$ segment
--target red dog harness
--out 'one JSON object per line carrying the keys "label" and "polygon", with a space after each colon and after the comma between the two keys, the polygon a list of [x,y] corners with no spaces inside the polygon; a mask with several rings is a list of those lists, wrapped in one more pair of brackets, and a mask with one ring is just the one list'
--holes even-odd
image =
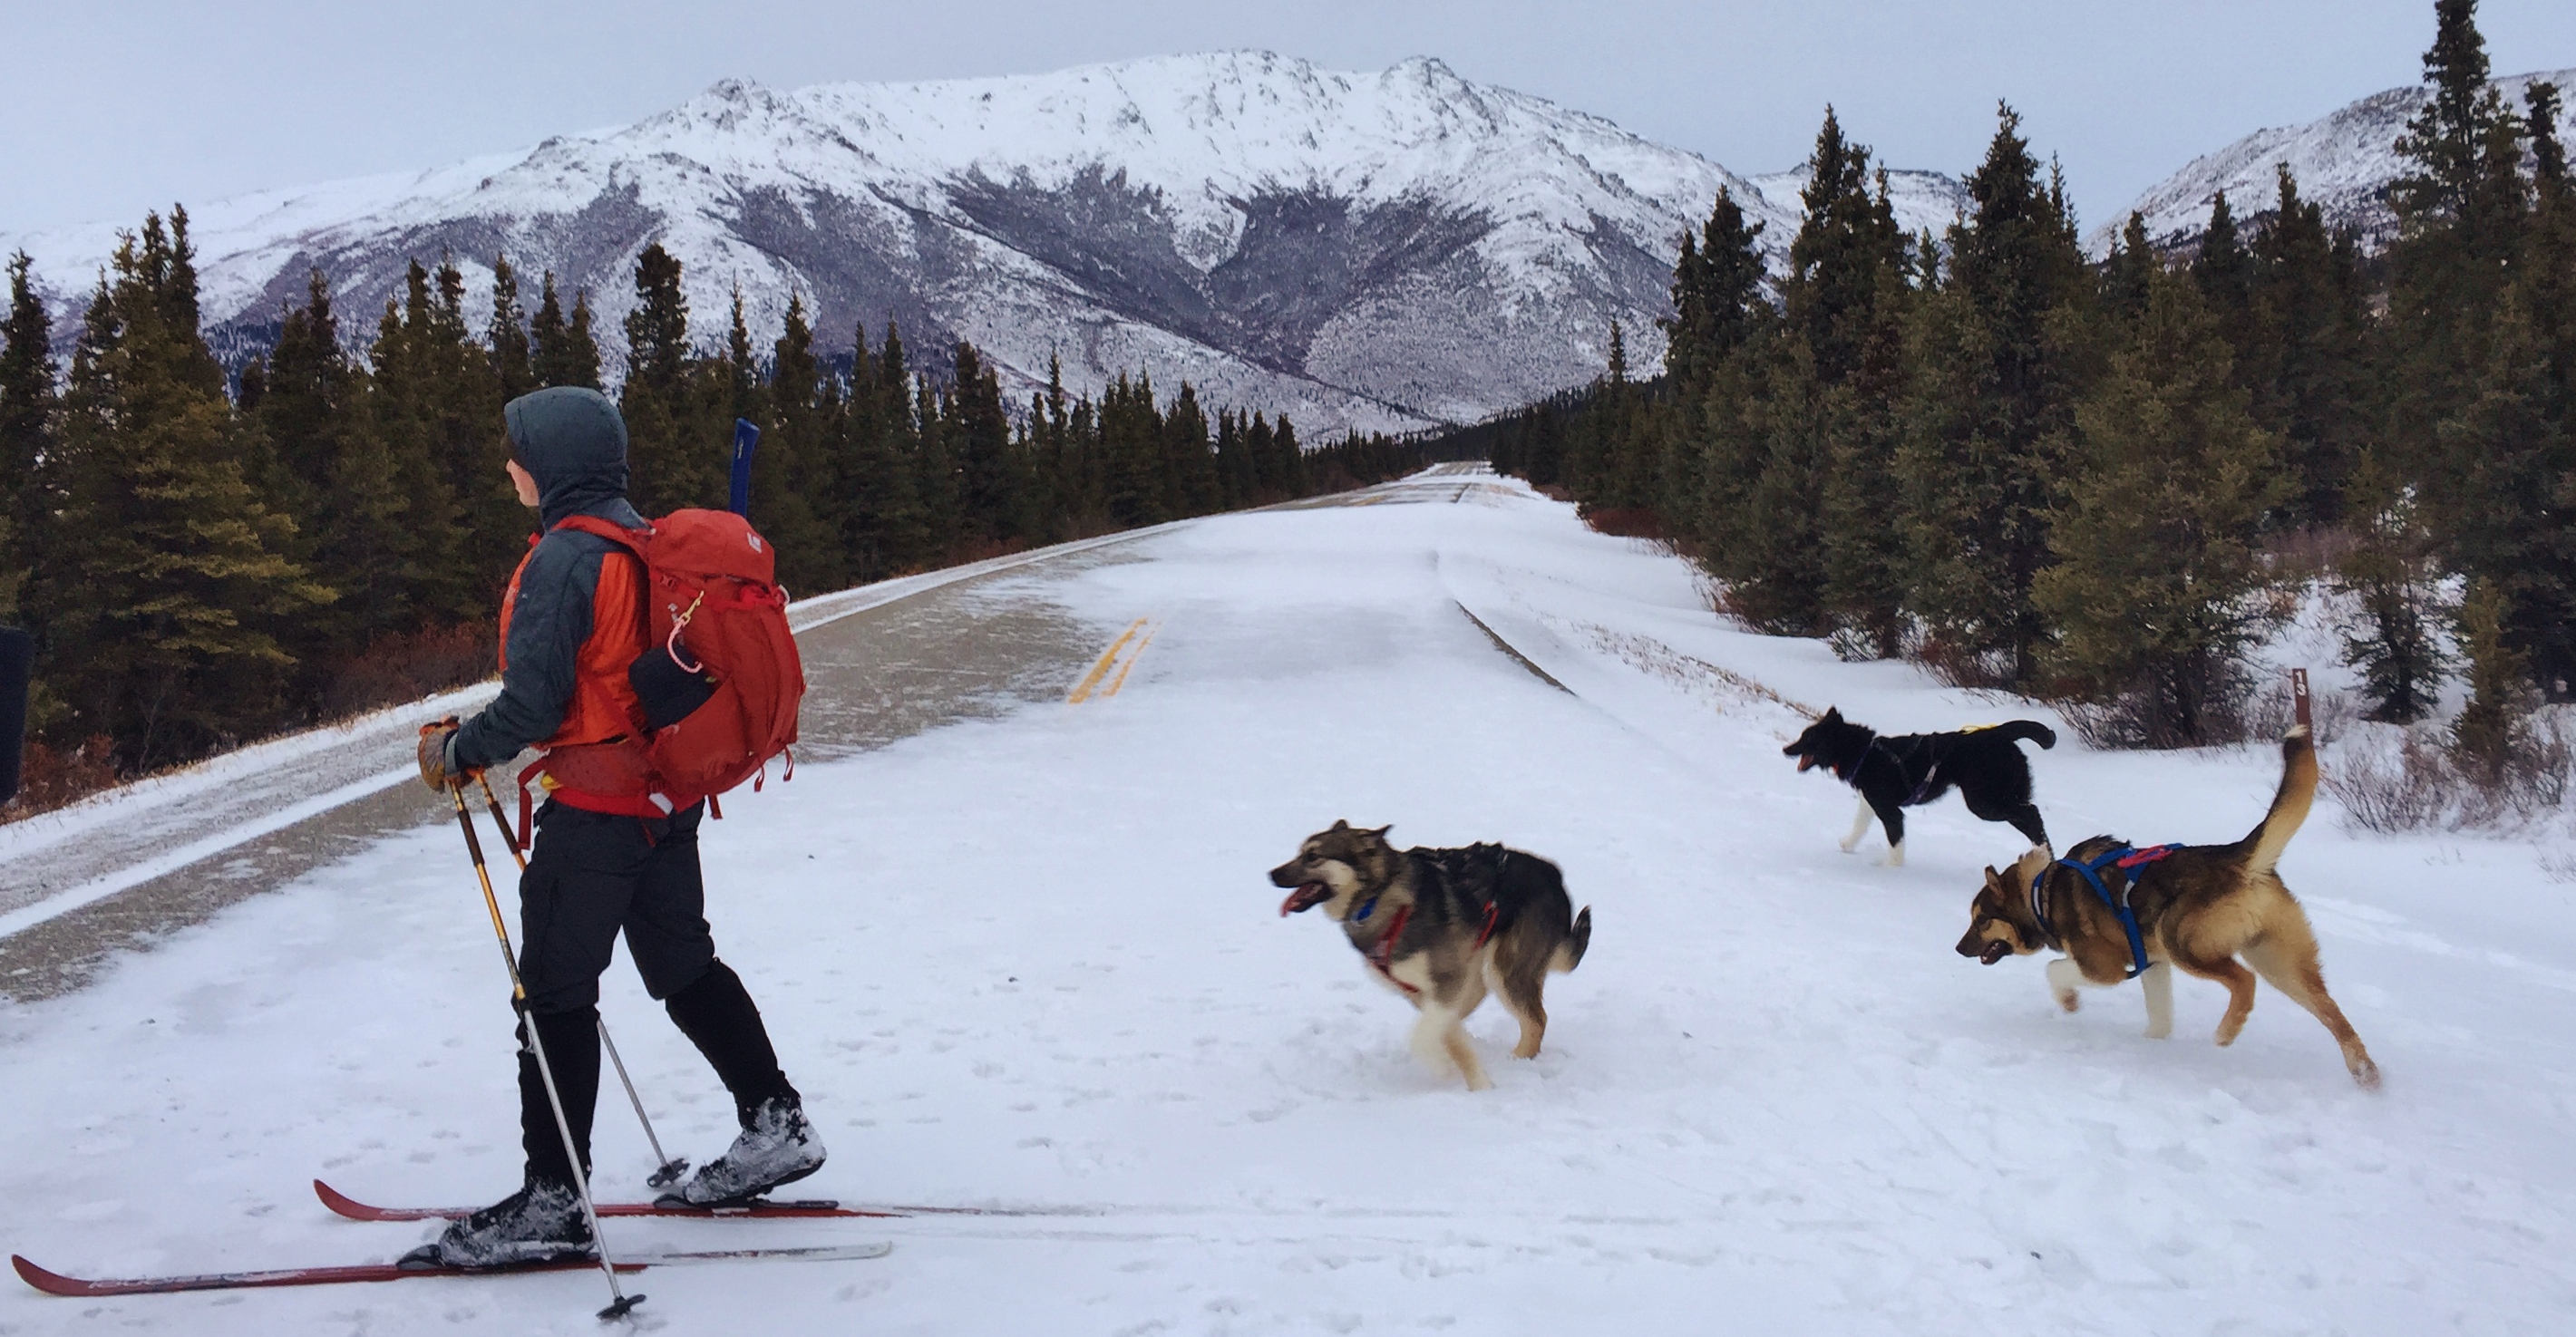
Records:
{"label": "red dog harness", "polygon": [[[1363,953],[1364,960],[1376,972],[1409,995],[1420,994],[1420,989],[1392,975],[1391,967],[1394,947],[1409,919],[1412,907],[1407,905],[1398,909],[1387,928]],[[1470,950],[1481,949],[1492,937],[1498,924],[1499,902],[1488,904],[1482,929]],[[1364,923],[1374,911],[1376,898],[1372,897],[1353,918]]]}

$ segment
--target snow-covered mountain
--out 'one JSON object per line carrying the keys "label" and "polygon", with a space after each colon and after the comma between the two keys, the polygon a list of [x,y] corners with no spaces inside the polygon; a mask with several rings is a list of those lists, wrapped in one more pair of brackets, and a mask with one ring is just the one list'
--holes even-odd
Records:
{"label": "snow-covered mountain", "polygon": [[[735,80],[633,126],[430,170],[255,195],[191,209],[209,321],[238,345],[262,344],[317,264],[331,277],[350,338],[363,341],[410,258],[452,254],[481,300],[496,252],[524,273],[531,306],[539,273],[590,291],[608,354],[620,352],[635,255],[658,239],[684,262],[695,337],[717,343],[738,284],[756,340],[774,338],[791,293],[802,293],[825,346],[847,351],[856,328],[898,321],[910,345],[934,357],[958,337],[984,348],[1018,388],[1042,381],[1053,353],[1077,386],[1143,366],[1166,386],[1188,378],[1211,400],[1284,412],[1314,430],[1411,428],[1479,419],[1593,377],[1605,363],[1610,321],[1624,324],[1635,363],[1654,363],[1676,241],[1730,187],[1782,249],[1797,226],[1796,186],[1747,178],[1542,99],[1463,80],[1436,60],[1416,59],[1375,74],[1336,73],[1264,52],[1158,58],[1029,77],[773,90]],[[67,334],[116,233],[106,224],[0,240],[30,250]],[[1910,172],[1897,178],[1908,202],[1941,195],[1942,179]]]}
{"label": "snow-covered mountain", "polygon": [[[2218,192],[2224,190],[2239,219],[2272,209],[2277,201],[2277,164],[2288,162],[2303,197],[2320,203],[2329,226],[2354,226],[2367,250],[2383,248],[2395,235],[2396,222],[2387,198],[2388,189],[2408,168],[2393,146],[2429,96],[2422,84],[2375,93],[2310,124],[2262,129],[2216,152],[2197,158],[2092,233],[2087,242],[2094,255],[2105,255],[2132,210],[2142,215],[2149,234],[2161,250],[2196,245]],[[2527,86],[2536,80],[2554,83],[2576,101],[2576,69],[2525,74],[2494,81],[2509,105],[2519,114]],[[2576,104],[2562,112],[2561,138],[2576,136]]]}
{"label": "snow-covered mountain", "polygon": [[[1938,238],[1972,205],[1964,182],[1939,172],[1889,169],[1886,173],[1889,201],[1898,226],[1910,237],[1928,230]],[[1749,179],[1770,206],[1787,214],[1792,234],[1805,208],[1801,195],[1811,179],[1811,168],[1804,164],[1790,170],[1753,176]],[[1763,240],[1776,247],[1786,247],[1787,236],[1771,237],[1767,232]]]}

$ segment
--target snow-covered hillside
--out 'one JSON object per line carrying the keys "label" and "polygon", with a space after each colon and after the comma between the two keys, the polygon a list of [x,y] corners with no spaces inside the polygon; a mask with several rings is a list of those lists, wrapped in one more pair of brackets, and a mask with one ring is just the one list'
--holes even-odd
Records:
{"label": "snow-covered hillside", "polygon": [[[635,254],[658,239],[685,262],[695,336],[716,343],[738,284],[756,337],[773,338],[791,293],[803,293],[826,347],[847,350],[855,328],[897,320],[915,349],[970,338],[1022,386],[1042,381],[1052,353],[1080,386],[1133,367],[1197,383],[1210,399],[1290,413],[1308,429],[1401,428],[1484,417],[1594,376],[1605,363],[1610,320],[1623,321],[1635,363],[1656,359],[1674,246],[1730,186],[1785,248],[1798,204],[1692,154],[1647,142],[1602,119],[1460,77],[1436,60],[1416,59],[1375,74],[1336,73],[1264,52],[1147,59],[1038,76],[895,85],[836,84],[783,92],[733,80],[638,124],[436,169],[191,205],[210,321],[237,344],[260,345],[316,264],[332,277],[351,337],[362,338],[411,257],[455,256],[479,302],[498,252],[534,281],[544,269],[592,294],[609,354],[619,352]],[[66,338],[116,232],[108,223],[0,240],[31,251]],[[1943,182],[1900,177],[1908,199]]]}
{"label": "snow-covered hillside", "polygon": [[[612,1221],[609,1242],[628,1251],[895,1240],[880,1261],[655,1269],[641,1316],[674,1332],[1107,1333],[2493,1334],[2561,1332],[2576,1294],[2576,1057],[2565,841],[2352,834],[2324,796],[2280,864],[2318,931],[2326,980],[2386,1075],[2381,1091],[2357,1090],[2323,1027],[2267,985],[2233,1046],[2212,1045],[2225,991],[2181,978],[2172,1038],[2147,1040],[2138,986],[2089,991],[2073,1016],[2051,1002],[2037,958],[1983,967],[1954,953],[1982,867],[2019,854],[2017,837],[1946,800],[1914,810],[1904,867],[1837,852],[1854,800],[1823,770],[1797,774],[1779,746],[1826,703],[1896,732],[2047,712],[1718,622],[1682,560],[1600,534],[1515,483],[1446,475],[1316,508],[1210,517],[1139,539],[1119,562],[1032,566],[981,593],[995,619],[1044,608],[1111,646],[1135,618],[1155,625],[1114,697],[1023,704],[799,771],[707,825],[709,907],[724,957],[748,979],[833,1159],[796,1194],[1034,1212],[861,1221]],[[456,831],[436,823],[380,841],[127,958],[79,994],[0,1009],[0,1245],[61,1271],[105,1276],[394,1258],[431,1228],[333,1219],[306,1188],[316,1174],[369,1201],[439,1204],[495,1199],[519,1182],[506,989]],[[1580,970],[1550,979],[1543,1053],[1507,1058],[1514,1026],[1491,1002],[1469,1022],[1495,1088],[1474,1094],[1407,1055],[1412,1014],[1317,913],[1282,919],[1264,872],[1338,817],[1429,846],[1498,839],[1556,860],[1596,927]],[[0,1280],[0,1333],[598,1333],[599,1277],[573,1274],[71,1302]],[[2272,748],[2103,754],[2066,733],[2031,764],[2060,847],[2100,831],[2146,842],[2235,840],[2265,808],[2280,774]],[[733,1105],[622,962],[608,971],[603,1009],[671,1151],[703,1158],[733,1135]],[[631,1197],[655,1163],[612,1081],[597,1112],[598,1183]],[[1462,608],[1563,686],[1515,664]]]}
{"label": "snow-covered hillside", "polygon": [[[2132,211],[2143,215],[2148,234],[2161,249],[2195,245],[2218,192],[2224,190],[2239,219],[2273,208],[2278,198],[2277,165],[2289,164],[2303,197],[2320,203],[2329,226],[2352,226],[2359,231],[2366,249],[2377,250],[2393,239],[2396,223],[2387,200],[2388,187],[2408,169],[2393,146],[2429,95],[2420,84],[2375,93],[2310,124],[2262,129],[2216,152],[2199,157],[2094,230],[2087,243],[2096,256],[2105,254]],[[2547,81],[2576,96],[2576,69],[2517,75],[2494,83],[2509,105],[2520,114],[2526,87],[2534,81]],[[2576,100],[2569,101],[2562,112],[2561,138],[2576,136]]]}
{"label": "snow-covered hillside", "polygon": [[[1897,224],[1909,237],[1927,231],[1939,238],[1972,203],[1962,181],[1939,172],[1891,169],[1886,172],[1888,195]],[[1791,234],[1805,207],[1801,195],[1811,177],[1811,169],[1805,164],[1786,171],[1757,175],[1749,179],[1771,208],[1788,214]],[[1775,247],[1785,246],[1786,238],[1766,234],[1762,241]]]}

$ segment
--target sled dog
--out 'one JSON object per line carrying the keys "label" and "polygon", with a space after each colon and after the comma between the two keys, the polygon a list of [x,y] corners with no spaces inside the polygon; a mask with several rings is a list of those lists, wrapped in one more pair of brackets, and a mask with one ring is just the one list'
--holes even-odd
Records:
{"label": "sled dog", "polygon": [[1539,1052],[1547,1020],[1541,994],[1547,973],[1573,971],[1585,955],[1591,928],[1589,906],[1575,915],[1558,866],[1541,857],[1492,843],[1447,849],[1397,849],[1385,838],[1389,827],[1366,829],[1341,821],[1303,841],[1297,855],[1268,874],[1275,886],[1292,889],[1279,908],[1282,917],[1323,905],[1375,976],[1407,997],[1421,1013],[1410,1040],[1414,1053],[1436,1070],[1454,1069],[1474,1091],[1491,1085],[1461,1025],[1493,988],[1521,1026],[1514,1056],[1529,1059]]}
{"label": "sled dog", "polygon": [[2028,762],[2015,743],[2030,738],[2044,749],[2053,747],[2056,733],[2041,722],[2021,720],[1951,732],[1887,736],[1846,720],[1831,707],[1782,752],[1797,759],[1799,772],[1821,764],[1859,792],[1861,803],[1852,828],[1839,847],[1853,852],[1874,814],[1882,824],[1890,847],[1884,863],[1902,866],[1905,834],[1902,808],[1931,803],[1956,786],[1971,813],[1983,820],[2009,822],[2040,849],[2048,846],[2044,823],[2031,801],[2032,783]]}
{"label": "sled dog", "polygon": [[1958,953],[1990,965],[2006,956],[2054,949],[2066,954],[2047,963],[2047,979],[2058,1006],[2071,1013],[2079,1008],[2078,986],[2106,987],[2134,975],[2143,980],[2150,1038],[2166,1038],[2172,1029],[2171,969],[2176,967],[2227,986],[2231,999],[2213,1039],[2223,1047],[2237,1038],[2253,1006],[2257,973],[2316,1017],[2336,1037],[2349,1073],[2366,1089],[2377,1088],[2380,1072],[2324,985],[2316,941],[2302,909],[2275,871],[2277,861],[2310,810],[2319,775],[2309,733],[2302,725],[2283,739],[2284,776],[2264,820],[2241,840],[2222,846],[2164,846],[2136,852],[2109,835],[2080,841],[2063,860],[2034,849],[2003,875],[1988,866]]}

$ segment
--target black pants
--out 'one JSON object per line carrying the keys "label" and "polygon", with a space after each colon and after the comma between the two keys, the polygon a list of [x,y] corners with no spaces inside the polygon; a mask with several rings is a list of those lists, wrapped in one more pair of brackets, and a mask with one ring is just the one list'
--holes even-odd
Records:
{"label": "black pants", "polygon": [[[782,1073],[757,1008],[735,973],[717,959],[705,915],[697,836],[703,804],[656,822],[579,810],[550,800],[538,813],[535,844],[521,882],[520,968],[528,1016],[543,1043],[585,1171],[589,1162],[589,1136],[600,1078],[597,987],[621,931],[648,991],[704,1055],[735,1099],[743,1123],[766,1100],[797,1095]],[[522,1041],[519,1065],[523,1143],[530,1177],[569,1183],[569,1161],[533,1055]]]}

